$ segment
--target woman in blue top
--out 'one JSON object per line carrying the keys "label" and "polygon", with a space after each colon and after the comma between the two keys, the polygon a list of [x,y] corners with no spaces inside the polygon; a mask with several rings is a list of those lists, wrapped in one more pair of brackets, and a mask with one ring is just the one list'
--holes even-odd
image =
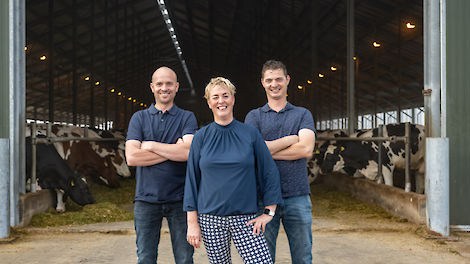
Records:
{"label": "woman in blue top", "polygon": [[[187,211],[188,219],[187,240],[194,248],[199,248],[201,236],[209,258],[210,263],[231,263],[230,242],[232,237],[237,249],[245,263],[272,263],[263,233],[266,224],[272,220],[276,207],[282,200],[279,174],[271,155],[262,137],[256,128],[233,119],[233,108],[235,101],[235,87],[230,81],[221,77],[211,79],[205,90],[205,97],[214,117],[214,122],[198,130],[193,139],[187,164],[186,178],[183,209]],[[266,206],[265,214],[255,217],[258,210],[258,194],[262,198]]]}

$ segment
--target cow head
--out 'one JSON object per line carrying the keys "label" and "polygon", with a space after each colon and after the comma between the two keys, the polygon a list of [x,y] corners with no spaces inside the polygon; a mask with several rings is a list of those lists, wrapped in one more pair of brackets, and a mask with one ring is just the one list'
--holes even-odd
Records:
{"label": "cow head", "polygon": [[[84,180],[83,175],[80,175],[71,170],[67,163],[62,159],[53,145],[38,144],[36,148],[37,154],[36,174],[38,182],[42,189],[61,189],[75,202],[80,205],[83,205],[95,203],[95,200]],[[30,148],[31,140],[28,136],[26,139],[26,148],[27,178],[29,178],[31,173],[32,168],[31,147]]]}
{"label": "cow head", "polygon": [[320,172],[322,174],[326,174],[333,171],[338,171],[344,167],[344,161],[340,155],[339,151],[344,150],[344,148],[341,143],[339,147],[338,148],[338,144],[332,144],[331,146],[330,144],[324,154],[324,158],[322,163],[320,167],[321,167]]}
{"label": "cow head", "polygon": [[83,206],[83,205],[96,203],[96,202],[87,185],[84,175],[82,174],[78,175],[79,174],[67,178],[64,184],[64,185],[68,187],[64,190],[67,195],[76,203]]}
{"label": "cow head", "polygon": [[44,167],[39,169],[37,177],[39,185],[44,189],[59,189],[64,191],[66,195],[70,197],[74,202],[80,205],[92,204],[96,202],[87,185],[85,181],[84,175],[76,173],[70,170],[59,172],[56,166],[51,166],[49,167]]}

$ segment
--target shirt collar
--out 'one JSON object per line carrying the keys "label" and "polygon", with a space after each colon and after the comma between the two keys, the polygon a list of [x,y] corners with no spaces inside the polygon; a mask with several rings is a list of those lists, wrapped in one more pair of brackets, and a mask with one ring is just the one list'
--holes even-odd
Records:
{"label": "shirt collar", "polygon": [[[152,103],[150,107],[148,109],[150,113],[151,114],[153,115],[158,114],[163,112],[161,111],[156,109],[154,103]],[[174,104],[173,104],[172,108],[167,111],[166,112],[171,115],[175,115],[177,113],[178,107]]]}
{"label": "shirt collar", "polygon": [[[286,106],[280,111],[278,112],[281,112],[293,109],[294,107],[293,105],[288,102],[287,102]],[[269,106],[267,102],[261,109],[262,109],[262,111],[266,113],[266,112],[273,111]]]}

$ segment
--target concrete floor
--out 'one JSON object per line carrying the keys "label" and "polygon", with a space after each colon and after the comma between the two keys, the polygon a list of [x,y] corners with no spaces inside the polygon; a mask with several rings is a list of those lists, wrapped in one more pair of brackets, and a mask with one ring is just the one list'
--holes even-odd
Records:
{"label": "concrete floor", "polygon": [[[340,224],[334,221],[316,218],[312,226],[314,240],[312,252],[314,259],[313,263],[444,263],[470,263],[470,239],[462,239],[458,242],[441,242],[427,239],[392,226],[380,228],[373,228]],[[133,222],[119,222],[115,223],[96,224],[72,227],[68,226],[53,228],[27,228],[28,234],[12,242],[0,244],[0,263],[104,263],[137,263],[136,250]],[[174,263],[168,229],[165,224],[159,249],[158,263]],[[281,230],[278,242],[277,257],[276,263],[291,263],[288,242],[285,233]],[[204,248],[196,249],[193,263],[200,264],[208,263]],[[232,255],[234,264],[239,264],[243,262],[233,247]]]}

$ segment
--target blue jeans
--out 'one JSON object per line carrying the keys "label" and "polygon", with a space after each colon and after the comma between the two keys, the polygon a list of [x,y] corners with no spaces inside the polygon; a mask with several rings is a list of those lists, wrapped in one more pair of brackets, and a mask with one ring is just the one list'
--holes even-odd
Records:
{"label": "blue jeans", "polygon": [[[283,203],[277,206],[275,215],[272,220],[266,225],[265,236],[272,259],[275,263],[276,240],[278,236],[281,220],[288,239],[291,254],[292,264],[312,264],[312,224],[311,201],[309,195],[303,195],[286,198],[283,198]],[[264,212],[264,206],[262,200],[259,200],[259,213]]]}
{"label": "blue jeans", "polygon": [[135,201],[134,212],[134,220],[136,233],[137,255],[139,264],[153,264],[157,263],[158,249],[158,245],[160,241],[160,234],[163,217],[167,219],[170,232],[174,257],[177,264],[192,264],[194,249],[186,240],[187,230],[187,218],[186,213],[183,209],[183,205],[182,201],[173,203],[163,204],[154,204],[141,201]]}

